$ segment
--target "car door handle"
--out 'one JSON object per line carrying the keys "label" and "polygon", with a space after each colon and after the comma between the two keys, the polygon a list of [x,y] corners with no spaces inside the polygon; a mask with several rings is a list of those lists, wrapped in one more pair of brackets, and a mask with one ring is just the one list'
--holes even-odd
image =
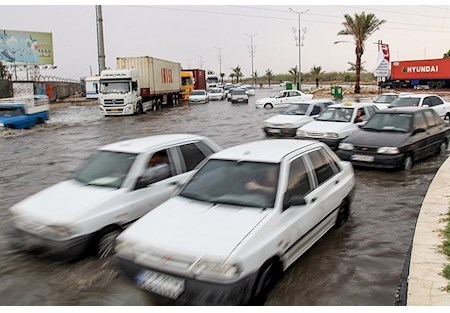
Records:
{"label": "car door handle", "polygon": [[168,185],[170,186],[179,185],[179,182],[177,181],[172,181],[174,182],[170,182]]}
{"label": "car door handle", "polygon": [[335,184],[337,184],[341,181],[337,180],[336,179]]}
{"label": "car door handle", "polygon": [[311,203],[315,202],[317,199],[317,197],[315,197],[311,199]]}

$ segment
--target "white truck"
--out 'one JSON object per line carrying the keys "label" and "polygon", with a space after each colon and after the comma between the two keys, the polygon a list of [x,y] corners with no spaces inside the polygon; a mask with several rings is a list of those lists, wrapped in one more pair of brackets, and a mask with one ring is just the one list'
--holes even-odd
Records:
{"label": "white truck", "polygon": [[163,105],[178,105],[182,90],[181,85],[181,64],[146,56],[142,57],[118,57],[116,60],[117,69],[111,70],[102,70],[100,77],[99,103],[101,114],[105,116],[112,115],[125,115],[142,114],[149,110],[161,110]]}

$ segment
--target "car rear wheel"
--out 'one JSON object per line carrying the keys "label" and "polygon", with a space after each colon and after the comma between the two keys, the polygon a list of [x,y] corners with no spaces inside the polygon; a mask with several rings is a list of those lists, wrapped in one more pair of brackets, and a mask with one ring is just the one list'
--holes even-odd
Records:
{"label": "car rear wheel", "polygon": [[412,169],[413,163],[413,161],[411,155],[405,155],[404,159],[403,168],[404,171],[408,171]]}
{"label": "car rear wheel", "polygon": [[273,107],[273,105],[269,103],[266,103],[264,106],[265,109],[272,109]]}
{"label": "car rear wheel", "polygon": [[445,155],[447,151],[447,144],[446,142],[442,142],[439,148],[439,154],[441,155]]}
{"label": "car rear wheel", "polygon": [[340,205],[339,208],[338,213],[335,224],[335,228],[338,228],[342,226],[348,219],[350,212],[350,203],[348,199],[344,199]]}

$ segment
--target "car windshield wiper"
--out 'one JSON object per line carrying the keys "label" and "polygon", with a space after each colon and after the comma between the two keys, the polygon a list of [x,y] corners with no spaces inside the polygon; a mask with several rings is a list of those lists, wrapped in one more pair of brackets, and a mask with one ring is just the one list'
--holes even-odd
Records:
{"label": "car windshield wiper", "polygon": [[363,130],[376,131],[381,131],[381,129],[378,129],[370,127],[362,127]]}

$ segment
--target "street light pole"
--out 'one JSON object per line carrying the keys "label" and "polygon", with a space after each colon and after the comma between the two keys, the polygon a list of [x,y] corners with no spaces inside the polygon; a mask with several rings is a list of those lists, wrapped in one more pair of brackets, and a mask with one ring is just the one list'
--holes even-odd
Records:
{"label": "street light pole", "polygon": [[301,48],[302,44],[301,29],[301,15],[309,11],[310,11],[310,9],[300,12],[296,11],[291,8],[288,9],[290,10],[298,15],[298,24],[299,22],[298,31],[298,43],[299,49],[298,62],[299,66],[298,77],[298,84],[299,88],[297,89],[301,90]]}
{"label": "street light pole", "polygon": [[254,77],[255,89],[256,87],[256,77],[254,75],[254,65],[253,60],[254,56],[253,41],[253,37],[257,36],[258,34],[258,33],[251,35],[245,33],[246,36],[250,37],[251,41],[251,51],[250,49],[251,57],[252,74],[253,79]]}
{"label": "street light pole", "polygon": [[221,77],[221,81],[223,84],[223,79],[221,75],[222,71],[221,73],[221,69],[222,59],[221,50],[225,48],[226,47],[222,47],[220,48],[216,47],[214,48],[218,49],[219,53],[219,77]]}

